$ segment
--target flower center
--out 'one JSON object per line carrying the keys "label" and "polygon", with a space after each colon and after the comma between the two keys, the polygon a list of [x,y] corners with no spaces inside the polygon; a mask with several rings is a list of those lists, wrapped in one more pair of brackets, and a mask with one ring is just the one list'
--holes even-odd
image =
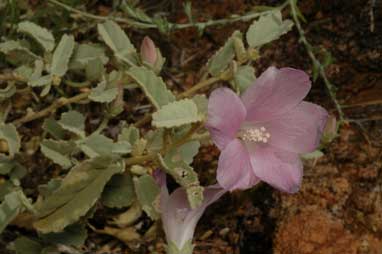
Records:
{"label": "flower center", "polygon": [[249,128],[242,131],[240,137],[241,137],[243,141],[247,141],[258,142],[267,143],[269,139],[271,136],[269,132],[268,133],[265,127],[255,128],[251,127],[253,128]]}

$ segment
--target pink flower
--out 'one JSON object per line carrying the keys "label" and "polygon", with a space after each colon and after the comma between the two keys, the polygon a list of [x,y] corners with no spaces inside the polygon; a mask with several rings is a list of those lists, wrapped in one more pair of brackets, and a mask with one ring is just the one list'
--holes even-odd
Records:
{"label": "pink flower", "polygon": [[204,191],[204,199],[202,204],[197,208],[191,209],[188,202],[187,195],[183,187],[178,188],[169,195],[165,179],[162,175],[159,179],[159,182],[161,186],[160,202],[161,216],[164,229],[166,236],[167,243],[175,245],[180,250],[185,249],[187,245],[191,244],[196,225],[207,207],[221,197],[226,191],[217,184],[206,187]]}
{"label": "pink flower", "polygon": [[310,79],[303,71],[290,68],[278,69],[270,66],[240,98],[232,90],[225,88],[219,88],[212,92],[208,105],[208,120],[206,126],[209,130],[213,141],[221,151],[218,163],[217,178],[220,185],[227,190],[244,189],[250,188],[261,180],[285,192],[293,193],[298,190],[302,179],[303,167],[298,154],[313,152],[318,145],[328,115],[326,110],[319,106],[302,100],[308,93],[311,87]]}
{"label": "pink flower", "polygon": [[157,57],[157,51],[154,42],[147,36],[145,36],[143,40],[141,45],[140,52],[142,60],[152,65],[153,65],[156,63]]}

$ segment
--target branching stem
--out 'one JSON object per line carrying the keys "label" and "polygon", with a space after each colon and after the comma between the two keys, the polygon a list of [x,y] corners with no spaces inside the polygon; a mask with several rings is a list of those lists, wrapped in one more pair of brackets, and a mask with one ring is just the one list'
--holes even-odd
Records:
{"label": "branching stem", "polygon": [[[250,12],[243,15],[233,15],[228,18],[215,20],[211,20],[204,22],[194,22],[183,24],[169,23],[170,30],[178,30],[193,27],[205,28],[211,26],[221,25],[225,25],[241,21],[243,22],[252,20],[252,19],[268,14],[276,9],[282,10],[288,5],[288,1],[286,1],[281,5],[262,12]],[[147,23],[138,21],[131,19],[118,17],[106,16],[102,16],[96,15],[79,10],[63,3],[57,0],[48,0],[49,3],[53,4],[73,13],[77,14],[84,18],[87,18],[100,21],[112,20],[118,23],[123,23],[129,25],[133,27],[144,29],[154,28],[158,28],[157,24],[151,23]]]}
{"label": "branching stem", "polygon": [[83,92],[85,93],[78,94],[74,96],[69,98],[63,97],[57,99],[56,101],[46,108],[40,111],[36,112],[28,113],[24,116],[12,122],[12,123],[18,127],[19,126],[25,123],[44,117],[54,112],[59,108],[70,104],[79,102],[87,98],[90,93],[91,92]]}
{"label": "branching stem", "polygon": [[312,50],[312,46],[308,41],[305,36],[305,33],[302,27],[298,17],[296,0],[289,0],[289,4],[291,9],[293,19],[299,34],[301,43],[304,45],[310,58],[311,58],[314,67],[315,66],[318,68],[319,74],[322,78],[326,87],[339,115],[339,123],[343,123],[344,121],[344,114],[341,106],[337,100],[336,98],[335,89],[334,85],[329,81],[325,72],[325,68],[314,54]]}

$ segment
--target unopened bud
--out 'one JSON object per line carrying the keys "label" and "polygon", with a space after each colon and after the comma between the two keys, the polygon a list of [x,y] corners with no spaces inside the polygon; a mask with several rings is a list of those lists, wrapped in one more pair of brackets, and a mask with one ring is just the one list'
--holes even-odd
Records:
{"label": "unopened bud", "polygon": [[154,65],[157,59],[157,51],[154,42],[147,36],[145,36],[142,42],[140,50],[141,58],[143,61],[149,63],[149,64]]}

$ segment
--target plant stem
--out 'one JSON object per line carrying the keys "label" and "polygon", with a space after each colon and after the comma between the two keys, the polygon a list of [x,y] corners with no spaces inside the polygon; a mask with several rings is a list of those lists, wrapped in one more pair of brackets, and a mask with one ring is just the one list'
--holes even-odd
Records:
{"label": "plant stem", "polygon": [[221,80],[223,80],[219,77],[211,77],[211,78],[204,80],[198,83],[187,90],[178,95],[177,98],[180,99],[188,97],[194,94],[199,90],[209,86]]}
{"label": "plant stem", "polygon": [[83,92],[85,93],[78,94],[74,96],[69,98],[63,97],[57,99],[56,101],[46,108],[40,111],[31,113],[28,113],[24,116],[12,122],[14,125],[19,126],[25,123],[44,117],[54,112],[59,108],[70,104],[79,102],[87,98],[90,93],[91,92]]}
{"label": "plant stem", "polygon": [[[274,7],[269,10],[261,12],[250,12],[243,15],[233,15],[228,18],[216,20],[211,20],[204,22],[194,22],[183,24],[169,23],[170,30],[178,30],[193,27],[198,27],[203,28],[211,26],[221,25],[225,25],[240,21],[244,22],[249,21],[260,16],[268,14],[276,9],[282,10],[288,5],[288,1],[285,1],[281,6]],[[123,23],[138,28],[146,29],[153,28],[158,28],[157,24],[151,23],[147,23],[141,22],[126,18],[106,16],[102,16],[96,15],[79,10],[63,3],[57,0],[48,0],[48,2],[55,5],[65,9],[66,10],[77,14],[83,17],[83,18],[87,18],[101,21],[112,20],[119,23]]]}
{"label": "plant stem", "polygon": [[296,0],[289,0],[289,4],[291,9],[293,19],[299,34],[301,43],[304,45],[310,58],[311,58],[313,65],[317,67],[326,87],[339,115],[339,121],[340,123],[344,122],[344,114],[340,105],[336,98],[335,89],[334,85],[330,82],[326,75],[324,66],[321,63],[314,54],[312,50],[312,46],[307,40],[305,36],[305,33],[298,18]]}
{"label": "plant stem", "polygon": [[143,155],[141,156],[137,156],[131,157],[126,159],[125,162],[126,165],[130,165],[139,164],[147,161],[156,159],[157,155],[156,153],[152,153],[152,154]]}
{"label": "plant stem", "polygon": [[[157,158],[158,154],[164,155],[165,154],[171,149],[176,148],[186,143],[191,140],[197,140],[199,139],[193,135],[199,130],[202,125],[199,123],[192,126],[191,129],[178,140],[166,146],[158,153],[152,153],[145,155],[131,157],[126,159],[125,162],[126,165],[132,165],[154,160]],[[199,138],[203,139],[206,137],[202,134]]]}

